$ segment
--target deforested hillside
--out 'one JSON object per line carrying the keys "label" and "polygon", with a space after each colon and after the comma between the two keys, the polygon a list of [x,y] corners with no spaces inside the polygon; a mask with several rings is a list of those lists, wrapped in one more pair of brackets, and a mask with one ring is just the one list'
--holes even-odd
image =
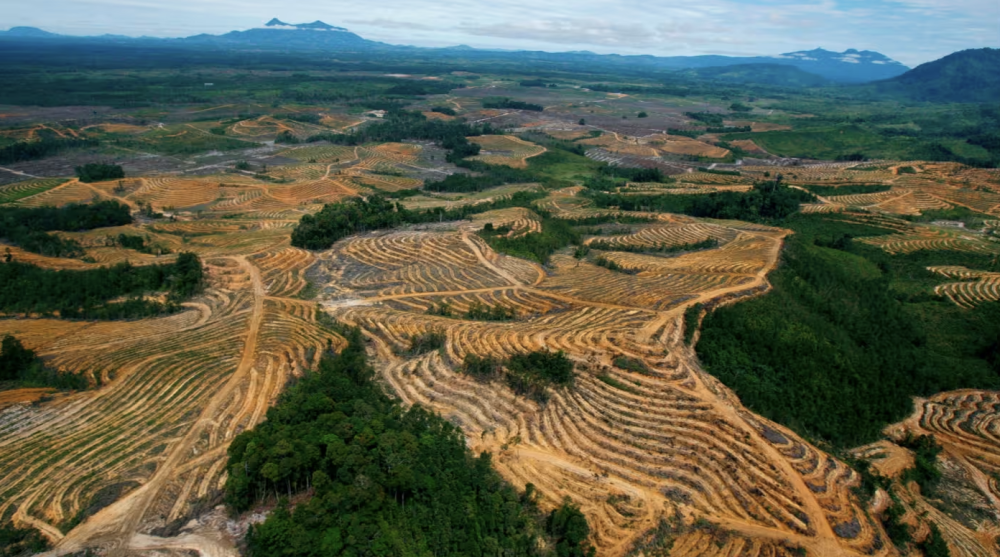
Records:
{"label": "deforested hillside", "polygon": [[[348,53],[300,60],[290,54],[156,51],[110,60],[87,49],[64,53],[38,46],[36,58],[0,56],[0,95],[6,101],[0,119],[0,285],[0,546],[8,553],[131,555],[403,555],[888,557],[994,555],[1000,529],[995,441],[1000,363],[1000,189],[991,106],[873,102],[844,88],[832,104],[827,90],[603,72],[598,66],[548,72],[465,61],[461,68]],[[296,26],[275,21],[270,33],[344,33],[319,23]]]}

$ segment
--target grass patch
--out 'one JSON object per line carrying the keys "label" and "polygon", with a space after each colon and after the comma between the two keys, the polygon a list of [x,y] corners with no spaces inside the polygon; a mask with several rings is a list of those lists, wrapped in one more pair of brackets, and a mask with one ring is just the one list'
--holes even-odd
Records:
{"label": "grass patch", "polygon": [[183,127],[158,130],[139,136],[120,136],[107,139],[106,144],[138,151],[146,151],[170,156],[189,155],[211,151],[229,151],[261,147],[259,143],[251,142],[213,134],[207,134],[191,128]]}
{"label": "grass patch", "polygon": [[55,178],[56,179],[33,179],[15,183],[0,187],[0,204],[11,203],[52,189],[66,182],[68,180]]}
{"label": "grass patch", "polygon": [[306,284],[295,296],[295,298],[306,300],[311,300],[315,298],[320,293],[320,289],[314,282],[306,280]]}
{"label": "grass patch", "polygon": [[613,361],[614,366],[624,370],[644,374],[648,374],[650,371],[647,365],[642,360],[625,356],[617,356]]}
{"label": "grass patch", "polygon": [[597,379],[606,384],[614,388],[627,392],[635,394],[636,393],[635,389],[627,385],[606,373],[601,373],[597,375]]}
{"label": "grass patch", "polygon": [[912,160],[926,158],[918,156],[926,146],[926,142],[906,136],[889,136],[871,131],[860,125],[849,124],[802,130],[727,134],[722,138],[727,142],[743,139],[750,139],[767,151],[778,156],[830,160],[859,154],[863,157],[897,160]]}

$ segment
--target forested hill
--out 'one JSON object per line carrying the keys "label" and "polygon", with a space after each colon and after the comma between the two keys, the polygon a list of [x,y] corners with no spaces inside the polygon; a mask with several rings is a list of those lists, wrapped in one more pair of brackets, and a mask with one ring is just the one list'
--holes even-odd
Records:
{"label": "forested hill", "polygon": [[762,64],[751,64],[691,69],[679,73],[683,75],[729,83],[752,83],[788,87],[817,87],[831,84],[829,80],[821,76],[791,65],[760,63]]}
{"label": "forested hill", "polygon": [[900,76],[873,85],[879,92],[894,94],[918,101],[941,102],[1000,102],[1000,49],[984,48],[957,52],[935,61],[924,64]]}

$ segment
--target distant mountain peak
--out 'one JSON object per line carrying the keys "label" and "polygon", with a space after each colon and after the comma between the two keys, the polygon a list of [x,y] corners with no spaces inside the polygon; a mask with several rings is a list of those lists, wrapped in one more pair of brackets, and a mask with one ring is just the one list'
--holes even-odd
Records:
{"label": "distant mountain peak", "polygon": [[311,23],[297,24],[291,24],[283,22],[277,18],[273,18],[263,26],[264,29],[277,30],[296,30],[319,31],[330,31],[347,32],[347,29],[330,25],[318,20]]}
{"label": "distant mountain peak", "polygon": [[11,27],[5,34],[5,35],[13,37],[27,37],[46,38],[57,37],[58,35],[35,27],[21,26]]}
{"label": "distant mountain peak", "polygon": [[839,62],[851,64],[895,65],[903,68],[902,64],[880,53],[867,50],[861,51],[852,48],[840,53],[820,48],[808,51],[800,51],[782,54],[772,58],[808,62]]}

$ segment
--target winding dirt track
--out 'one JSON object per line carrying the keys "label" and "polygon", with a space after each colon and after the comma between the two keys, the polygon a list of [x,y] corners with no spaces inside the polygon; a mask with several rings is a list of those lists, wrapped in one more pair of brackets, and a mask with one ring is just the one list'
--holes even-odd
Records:
{"label": "winding dirt track", "polygon": [[[109,555],[122,555],[127,554],[142,522],[154,501],[159,497],[165,484],[173,479],[182,463],[190,457],[194,444],[204,432],[204,427],[216,419],[220,407],[247,378],[256,356],[258,337],[263,316],[263,307],[265,294],[259,271],[244,258],[234,258],[241,267],[249,273],[252,282],[253,306],[246,334],[246,339],[238,367],[227,382],[212,397],[202,411],[197,421],[173,447],[165,461],[157,468],[157,472],[142,487],[103,510],[61,540],[53,555],[76,551],[100,539],[101,545],[109,549]],[[149,548],[148,537],[144,543],[139,544],[141,548]]]}

